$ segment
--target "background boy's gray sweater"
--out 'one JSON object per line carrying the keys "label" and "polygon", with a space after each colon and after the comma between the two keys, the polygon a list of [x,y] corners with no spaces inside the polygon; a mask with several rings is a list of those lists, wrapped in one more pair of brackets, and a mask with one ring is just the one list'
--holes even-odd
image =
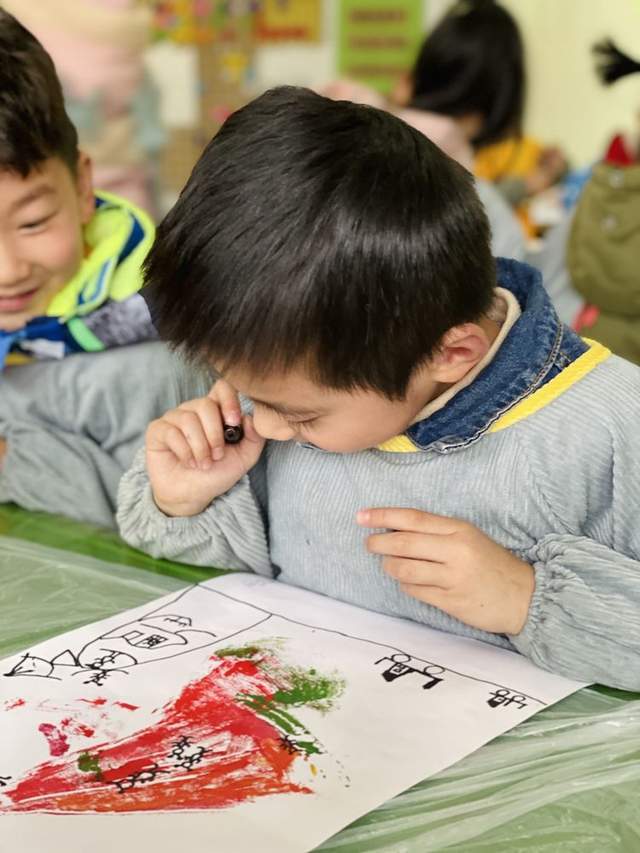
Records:
{"label": "background boy's gray sweater", "polygon": [[7,441],[7,454],[0,466],[0,502],[14,502],[27,509],[58,513],[100,525],[113,527],[118,483],[140,445],[149,422],[180,403],[186,389],[178,386],[174,365],[176,360],[162,343],[154,342],[113,349],[94,354],[83,353],[62,359],[6,368],[0,375],[0,436]]}
{"label": "background boy's gray sweater", "polygon": [[[123,537],[131,544],[155,555],[197,564],[249,570],[381,612],[416,620],[436,628],[517,650],[541,666],[574,678],[640,691],[640,369],[612,356],[538,411],[500,431],[486,433],[476,442],[447,454],[431,450],[397,454],[373,450],[352,454],[328,453],[292,443],[269,442],[254,470],[197,517],[169,519],[153,503],[142,452],[120,484],[118,520]],[[409,507],[468,520],[535,567],[536,586],[527,623],[519,635],[507,637],[473,629],[441,611],[405,595],[381,567],[379,558],[365,551],[366,531],[355,524],[356,510],[376,506]]]}

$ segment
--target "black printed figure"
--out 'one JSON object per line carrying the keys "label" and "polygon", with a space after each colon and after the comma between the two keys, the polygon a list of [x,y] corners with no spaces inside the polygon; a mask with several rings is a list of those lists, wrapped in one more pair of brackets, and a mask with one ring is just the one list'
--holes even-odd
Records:
{"label": "black printed figure", "polygon": [[192,744],[191,739],[187,736],[182,736],[179,740],[174,743],[174,747],[168,757],[175,760],[173,767],[180,767],[189,771],[196,765],[200,763],[206,753],[210,751],[204,747]]}
{"label": "black printed figure", "polygon": [[8,784],[9,780],[13,779],[12,778],[11,776],[0,776],[0,788],[2,787],[6,787]]}
{"label": "black printed figure", "polygon": [[149,767],[129,775],[120,780],[116,780],[110,783],[114,785],[120,793],[124,793],[138,785],[148,783],[154,781],[157,775],[163,772],[155,762]]}
{"label": "black printed figure", "polygon": [[423,676],[426,676],[429,680],[422,685],[423,689],[431,689],[445,679],[438,676],[445,672],[444,668],[438,665],[430,664],[419,667],[414,667],[408,664],[412,660],[412,656],[402,653],[395,654],[375,661],[376,665],[384,661],[389,661],[391,665],[381,674],[385,681],[392,682],[398,678],[413,673]]}
{"label": "black printed figure", "polygon": [[98,670],[93,673],[91,677],[82,683],[86,685],[93,684],[97,686],[101,686],[108,677],[112,674],[110,671],[102,670]]}
{"label": "black printed figure", "polygon": [[291,755],[298,753],[300,751],[296,743],[292,740],[290,736],[286,734],[284,734],[279,738],[279,742],[282,749]]}
{"label": "black printed figure", "polygon": [[486,701],[488,705],[495,708],[500,706],[505,707],[512,704],[517,705],[520,709],[527,707],[526,697],[511,691],[505,688],[498,688],[489,695],[494,697]]}

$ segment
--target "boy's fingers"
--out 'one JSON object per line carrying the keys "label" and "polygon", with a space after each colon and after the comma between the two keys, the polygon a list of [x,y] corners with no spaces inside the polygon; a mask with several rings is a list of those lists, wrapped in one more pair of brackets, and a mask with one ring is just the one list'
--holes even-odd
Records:
{"label": "boy's fingers", "polygon": [[446,590],[440,587],[417,584],[401,583],[400,586],[401,590],[408,595],[433,606],[446,612],[451,612],[451,601]]}
{"label": "boy's fingers", "polygon": [[224,380],[219,380],[213,387],[208,395],[210,399],[219,405],[223,418],[225,424],[231,426],[239,426],[242,421],[242,415],[237,391],[229,383]]}
{"label": "boy's fingers", "polygon": [[171,451],[184,467],[195,469],[198,466],[192,454],[191,449],[185,437],[179,428],[167,423],[164,438],[164,446]]}
{"label": "boy's fingers", "polygon": [[459,532],[465,527],[465,522],[445,516],[441,516],[413,509],[397,508],[372,508],[362,510],[357,513],[357,522],[364,527],[441,535],[446,535]]}
{"label": "boy's fingers", "polygon": [[181,432],[189,446],[192,454],[199,467],[205,470],[211,467],[212,463],[210,446],[204,431],[200,417],[193,411],[177,409],[165,414],[164,420]]}
{"label": "boy's fingers", "polygon": [[209,455],[213,457],[216,449],[218,449],[223,452],[216,455],[221,458],[224,453],[224,434],[222,416],[219,406],[209,397],[205,397],[200,399],[189,405],[193,405],[201,424],[202,429],[209,445]]}
{"label": "boy's fingers", "polygon": [[447,570],[441,564],[395,557],[384,557],[382,564],[384,570],[402,584],[438,587],[442,589],[450,588],[451,585]]}
{"label": "boy's fingers", "polygon": [[145,445],[147,450],[158,451],[164,451],[167,447],[167,434],[170,426],[167,421],[162,418],[152,421],[148,427],[145,436]]}
{"label": "boy's fingers", "polygon": [[370,535],[366,541],[367,550],[372,553],[416,560],[426,560],[436,563],[444,563],[448,561],[451,555],[451,542],[448,538],[438,535],[400,531]]}

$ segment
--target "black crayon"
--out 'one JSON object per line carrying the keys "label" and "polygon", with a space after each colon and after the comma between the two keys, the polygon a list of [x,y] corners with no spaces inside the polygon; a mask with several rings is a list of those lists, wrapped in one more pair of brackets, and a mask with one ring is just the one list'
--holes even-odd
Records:
{"label": "black crayon", "polygon": [[225,425],[224,426],[224,441],[228,444],[234,444],[238,443],[243,439],[244,435],[243,429],[241,425],[235,426]]}

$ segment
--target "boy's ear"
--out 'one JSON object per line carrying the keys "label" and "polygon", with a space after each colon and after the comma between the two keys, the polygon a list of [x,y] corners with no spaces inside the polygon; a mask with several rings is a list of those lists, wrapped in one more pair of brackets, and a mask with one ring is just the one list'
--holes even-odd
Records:
{"label": "boy's ear", "polygon": [[88,155],[80,151],[78,159],[76,182],[82,226],[88,224],[95,212],[95,202],[93,186],[92,163]]}
{"label": "boy's ear", "polygon": [[488,335],[481,326],[473,323],[469,323],[454,327],[445,333],[438,350],[431,360],[429,367],[431,376],[436,382],[449,384],[458,382],[482,360],[490,348],[491,342]]}

